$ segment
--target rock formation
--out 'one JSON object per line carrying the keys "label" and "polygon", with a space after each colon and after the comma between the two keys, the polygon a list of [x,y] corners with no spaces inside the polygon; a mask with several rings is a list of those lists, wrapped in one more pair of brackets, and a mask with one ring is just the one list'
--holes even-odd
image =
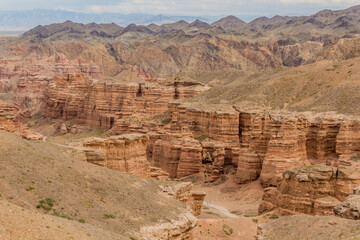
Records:
{"label": "rock formation", "polygon": [[182,182],[177,184],[167,185],[162,187],[162,191],[168,195],[176,199],[189,205],[194,215],[196,216],[200,215],[204,199],[206,195],[204,192],[195,191],[192,191],[192,187],[193,187],[192,183],[186,182]]}
{"label": "rock formation", "polygon": [[13,105],[0,100],[0,129],[3,130],[11,132],[14,132],[16,129],[15,116],[16,110],[14,106]]}
{"label": "rock formation", "polygon": [[356,161],[359,157],[359,125],[360,119],[354,117],[327,113],[320,114],[308,112],[301,113],[282,111],[254,110],[246,110],[236,107],[231,111],[223,112],[214,110],[208,111],[202,111],[185,104],[170,103],[169,108],[172,118],[170,128],[172,132],[190,132],[199,139],[203,138],[222,143],[225,150],[225,165],[233,165],[237,170],[234,180],[239,183],[244,183],[260,179],[263,186],[276,186],[281,180],[282,172],[291,167],[312,164],[324,164],[336,166],[358,166]]}
{"label": "rock formation", "polygon": [[165,112],[169,101],[193,96],[207,89],[200,84],[189,82],[166,82],[154,79],[148,79],[142,82],[113,82],[98,82],[90,80],[84,75],[68,75],[62,78],[56,77],[50,81],[49,87],[46,94],[46,115],[51,119],[60,119],[67,120],[74,119],[80,124],[84,124],[90,127],[100,127],[108,129],[112,128],[115,122],[126,117],[135,115],[144,116],[151,116]]}
{"label": "rock formation", "polygon": [[8,103],[0,100],[0,130],[2,130],[13,133],[24,138],[24,139],[31,140],[39,140],[39,141],[43,140],[43,136],[30,130],[30,129],[26,127],[21,123],[15,119],[17,108],[13,105],[15,104]]}
{"label": "rock formation", "polygon": [[358,185],[353,191],[346,199],[345,201],[335,206],[334,211],[335,215],[341,217],[350,219],[359,220],[360,218],[360,185]]}
{"label": "rock formation", "polygon": [[350,167],[334,167],[322,165],[308,165],[301,167],[294,167],[288,170],[284,171],[282,180],[277,188],[271,187],[266,189],[261,203],[259,209],[260,214],[278,208],[282,214],[297,214],[302,213],[314,215],[334,215],[333,208],[342,201],[351,193],[352,189],[360,183],[360,176],[358,168]]}
{"label": "rock formation", "polygon": [[[146,147],[148,142],[148,138],[146,135],[134,134],[129,135],[123,135],[110,137],[106,139],[98,138],[89,140],[83,143],[83,146],[90,149],[85,150],[86,158],[88,162],[116,170],[121,172],[128,173],[143,177],[150,177],[151,175],[150,167],[146,158]],[[156,176],[160,178],[160,175]]]}
{"label": "rock formation", "polygon": [[19,105],[19,110],[18,114],[20,118],[25,116],[30,117],[42,111],[44,100],[44,94],[52,78],[66,74],[84,74],[92,78],[100,78],[102,75],[100,68],[94,64],[88,63],[80,59],[68,60],[63,54],[56,54],[51,57],[37,58],[26,58],[22,60],[16,59],[4,59],[0,60],[0,92],[5,92],[14,91],[14,100],[17,105]]}
{"label": "rock formation", "polygon": [[169,173],[171,178],[180,178],[188,176],[195,173],[199,173],[201,169],[202,159],[202,147],[199,141],[195,140],[188,134],[165,134],[167,135],[155,136],[151,136],[154,138],[159,137],[159,139],[153,142],[153,148],[147,150],[152,152],[147,155],[151,157],[150,161],[152,166],[158,167],[164,170]]}

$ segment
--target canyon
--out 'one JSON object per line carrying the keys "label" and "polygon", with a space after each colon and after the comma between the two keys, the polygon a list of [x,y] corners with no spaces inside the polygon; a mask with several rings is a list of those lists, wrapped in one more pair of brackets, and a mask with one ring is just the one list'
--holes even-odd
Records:
{"label": "canyon", "polygon": [[[344,236],[349,239],[357,234],[356,220],[360,219],[359,197],[360,175],[360,114],[359,109],[360,39],[357,35],[358,6],[344,11],[323,11],[308,17],[286,17],[262,18],[250,23],[244,23],[231,16],[210,25],[202,22],[142,26],[130,25],[124,28],[113,24],[81,24],[70,22],[37,27],[18,37],[0,38],[0,182],[0,211],[16,223],[4,206],[8,205],[16,213],[39,224],[42,215],[51,226],[63,226],[64,221],[75,221],[75,228],[67,228],[75,237],[90,232],[95,236],[83,239],[101,239],[100,235],[113,239],[225,239],[276,239],[276,229],[284,239],[302,239],[300,231],[311,234],[311,222],[316,229],[327,226],[324,236]],[[37,231],[26,234],[16,227],[21,236],[34,237]],[[53,232],[48,235],[40,231],[42,238],[56,237]],[[3,231],[0,236],[13,237],[11,231]],[[32,226],[18,220],[19,225]],[[24,213],[19,213],[18,207],[24,208]]]}

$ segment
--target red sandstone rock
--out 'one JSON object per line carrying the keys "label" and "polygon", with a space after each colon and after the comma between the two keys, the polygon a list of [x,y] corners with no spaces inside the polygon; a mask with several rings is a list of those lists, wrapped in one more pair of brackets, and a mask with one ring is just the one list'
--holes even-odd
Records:
{"label": "red sandstone rock", "polygon": [[297,214],[302,213],[316,215],[333,215],[333,208],[347,197],[351,193],[352,189],[360,183],[360,176],[358,168],[348,167],[338,167],[338,168],[322,165],[309,165],[302,167],[295,167],[288,170],[283,173],[283,179],[277,188],[266,188],[263,199],[259,207],[259,212],[261,213],[278,208],[282,214]]}
{"label": "red sandstone rock", "polygon": [[311,163],[307,160],[306,151],[306,139],[304,127],[304,123],[297,120],[294,121],[285,119],[287,120],[279,120],[283,122],[277,134],[273,136],[270,140],[268,144],[267,150],[262,166],[262,172],[261,170],[260,180],[263,186],[276,186],[281,181],[282,177],[282,173],[287,169],[294,166],[300,166]]}
{"label": "red sandstone rock", "polygon": [[197,191],[195,192],[191,191],[193,186],[192,183],[186,182],[182,182],[180,183],[164,186],[162,187],[162,191],[168,195],[176,199],[189,205],[194,215],[196,216],[200,215],[204,199],[206,195],[206,193]]}
{"label": "red sandstone rock", "polygon": [[30,117],[35,114],[40,112],[42,109],[44,101],[44,94],[51,79],[57,76],[62,76],[65,74],[77,74],[81,73],[94,78],[100,78],[102,75],[100,68],[93,64],[85,62],[79,59],[71,60],[67,60],[65,56],[61,55],[57,55],[49,58],[29,58],[21,60],[9,59],[4,59],[0,60],[0,91],[4,92],[13,91],[14,93],[14,100],[20,107],[18,115],[28,111]]}
{"label": "red sandstone rock", "polygon": [[115,136],[105,139],[96,138],[86,141],[83,145],[89,149],[85,151],[87,161],[98,165],[103,166],[119,171],[132,174],[143,177],[149,177],[151,176],[149,164],[146,158],[146,146],[149,138],[145,135],[135,134],[125,135]]}
{"label": "red sandstone rock", "polygon": [[[150,116],[162,113],[167,111],[168,102],[176,98],[176,89],[183,89],[177,84],[148,79],[144,82],[136,83],[138,82],[109,82],[111,83],[93,81],[89,79],[84,75],[68,75],[63,78],[55,78],[51,80],[46,96],[46,114],[49,118],[66,120],[75,119],[81,124],[91,127],[100,127],[109,129],[113,127],[115,123],[121,123],[124,127],[124,122],[119,122],[120,119],[131,116],[135,114],[141,116]],[[205,89],[202,85],[197,84],[198,88],[194,88],[186,97],[194,96]],[[118,128],[116,132],[121,132],[122,128]]]}
{"label": "red sandstone rock", "polygon": [[197,140],[189,138],[189,134],[167,134],[160,137],[154,144],[152,151],[152,157],[151,164],[156,167],[162,168],[164,170],[169,173],[171,178],[180,178],[188,176],[200,172],[202,160],[202,148],[201,144]]}

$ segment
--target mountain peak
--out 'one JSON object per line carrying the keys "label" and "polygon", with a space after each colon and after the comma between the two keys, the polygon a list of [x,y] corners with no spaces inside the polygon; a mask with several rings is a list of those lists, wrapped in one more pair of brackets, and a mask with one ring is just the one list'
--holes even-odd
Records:
{"label": "mountain peak", "polygon": [[227,31],[231,31],[242,30],[247,24],[247,23],[236,17],[231,15],[228,16],[223,18],[211,24],[211,26],[218,27],[220,27]]}
{"label": "mountain peak", "polygon": [[195,27],[200,29],[203,28],[207,28],[211,26],[209,24],[198,19],[196,20],[189,25],[191,27]]}

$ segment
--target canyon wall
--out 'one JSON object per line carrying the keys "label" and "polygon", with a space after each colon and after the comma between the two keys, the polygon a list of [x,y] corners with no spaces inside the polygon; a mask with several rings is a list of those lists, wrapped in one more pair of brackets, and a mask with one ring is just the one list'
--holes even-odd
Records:
{"label": "canyon wall", "polygon": [[2,130],[13,133],[28,140],[43,140],[43,135],[34,132],[28,128],[26,127],[20,122],[15,117],[18,110],[18,107],[13,104],[0,100],[0,130]]}
{"label": "canyon wall", "polygon": [[148,138],[146,135],[136,134],[126,135],[114,136],[106,139],[100,138],[91,139],[83,143],[84,147],[88,148],[85,152],[86,160],[91,163],[102,166],[122,172],[136,175],[142,177],[151,177],[150,167],[146,157],[146,149]]}
{"label": "canyon wall", "polygon": [[[202,152],[202,157],[192,166],[198,169],[197,164],[201,162],[206,163],[208,153],[213,160],[214,148],[205,147],[212,143],[220,144],[224,150],[224,159],[220,161],[222,166],[232,166],[236,169],[235,182],[244,183],[259,179],[264,187],[276,186],[281,182],[283,171],[295,166],[300,166],[312,164],[323,164],[333,166],[357,166],[360,152],[359,118],[329,113],[317,113],[305,112],[301,113],[282,111],[256,110],[252,111],[235,108],[231,111],[204,111],[174,102],[169,104],[169,111],[171,115],[171,123],[167,130],[177,134],[162,133],[150,141],[148,148],[148,161],[170,173],[171,178],[176,178],[181,150],[185,142],[191,142],[191,138],[197,140],[201,146],[198,151]],[[178,137],[187,133],[187,141],[180,141]],[[217,173],[215,163],[213,167],[214,177]],[[189,171],[186,176],[200,171]],[[192,144],[195,148],[196,144]]]}
{"label": "canyon wall", "polygon": [[3,93],[13,92],[13,100],[19,107],[19,112],[17,113],[17,117],[21,122],[36,114],[41,113],[44,106],[44,94],[52,78],[66,74],[84,74],[92,78],[102,78],[102,73],[99,67],[91,63],[86,62],[80,59],[69,60],[63,55],[57,54],[47,58],[31,57],[19,60],[20,59],[0,59],[0,92]]}
{"label": "canyon wall", "polygon": [[118,82],[114,80],[109,82],[101,81],[94,81],[89,79],[84,75],[68,75],[62,78],[56,77],[51,80],[46,95],[46,116],[51,119],[57,119],[68,120],[75,119],[79,124],[83,124],[90,127],[100,127],[108,129],[114,127],[114,123],[121,119],[131,116],[138,116],[147,117],[162,113],[166,111],[168,102],[175,99],[179,99],[196,95],[207,89],[206,87],[198,83],[192,82],[170,82],[153,79],[148,79],[143,82]]}
{"label": "canyon wall", "polygon": [[280,213],[284,215],[293,214],[298,214],[302,213],[314,215],[334,215],[334,207],[346,198],[360,182],[360,173],[358,168],[350,167],[334,167],[323,165],[305,165],[307,166],[294,167],[284,171],[282,179],[277,188],[274,187],[266,188],[262,201],[259,207],[259,212],[262,213],[276,209],[279,209]]}

